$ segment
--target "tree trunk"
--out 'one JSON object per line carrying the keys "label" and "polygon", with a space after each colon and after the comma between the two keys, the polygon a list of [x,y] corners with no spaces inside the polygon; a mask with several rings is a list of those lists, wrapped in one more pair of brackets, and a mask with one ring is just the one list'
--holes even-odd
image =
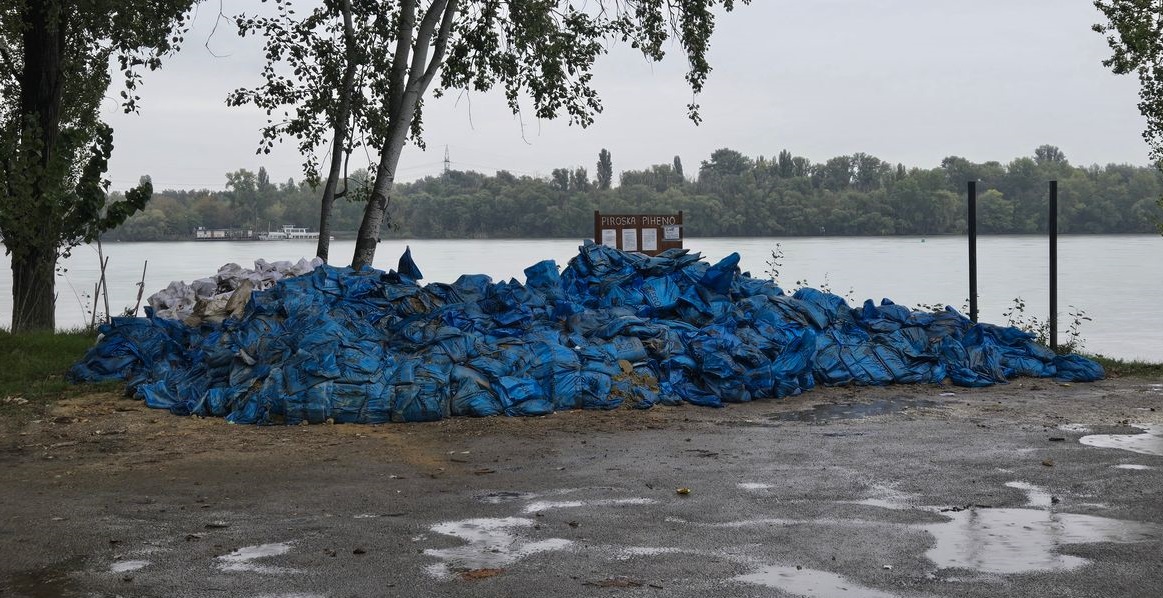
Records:
{"label": "tree trunk", "polygon": [[[336,187],[342,164],[341,147],[337,146],[333,151],[332,163],[321,200],[319,232],[316,255],[326,263],[329,258],[329,243],[331,235],[331,229],[330,216],[334,203]],[[335,137],[339,139],[339,131],[337,127]]]}
{"label": "tree trunk", "polygon": [[[442,63],[454,19],[458,9],[458,0],[436,0],[429,7],[417,31],[413,34],[415,24],[414,5],[405,1],[398,25],[397,49],[390,79],[390,99],[388,103],[389,124],[383,147],[371,198],[366,207],[358,234],[351,267],[358,270],[372,265],[388,205],[398,163],[420,100]],[[430,42],[439,22],[436,45],[429,60]],[[416,39],[412,52],[410,68],[408,68],[409,42]]]}
{"label": "tree trunk", "polygon": [[404,144],[402,139],[397,143],[390,143],[389,147],[385,147],[378,169],[371,197],[365,209],[358,234],[351,267],[356,270],[371,266],[373,262],[390,198],[390,194],[394,181],[394,175]]}
{"label": "tree trunk", "polygon": [[321,206],[317,252],[318,257],[327,262],[329,257],[329,243],[331,235],[331,226],[330,217],[334,204],[335,194],[343,163],[348,133],[348,121],[353,91],[354,77],[357,65],[352,55],[356,42],[352,18],[351,0],[343,0],[341,7],[344,24],[344,38],[346,62],[342,86],[339,92],[339,107],[335,122],[335,127],[332,145],[332,157],[328,176],[321,201]]}
{"label": "tree trunk", "polygon": [[[67,27],[65,12],[56,0],[29,2],[23,13],[23,67],[20,79],[19,118],[27,136],[35,136],[40,155],[32,160],[31,168],[34,173],[26,201],[32,206],[32,212],[44,215],[44,206],[53,200],[44,197],[53,192],[53,183],[47,180],[45,174],[55,159],[60,128],[63,87],[62,60]],[[13,310],[12,315],[12,332],[55,329],[55,288],[56,244],[60,241],[52,224],[45,222],[32,231],[24,231],[5,242],[11,252]]]}
{"label": "tree trunk", "polygon": [[26,247],[21,253],[12,252],[11,257],[13,310],[11,326],[13,333],[35,330],[55,330],[55,269],[56,257],[55,248],[40,249],[29,252]]}

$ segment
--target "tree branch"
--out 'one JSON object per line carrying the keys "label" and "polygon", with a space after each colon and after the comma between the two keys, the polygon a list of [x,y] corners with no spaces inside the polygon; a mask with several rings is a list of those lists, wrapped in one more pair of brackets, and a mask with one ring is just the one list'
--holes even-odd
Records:
{"label": "tree branch", "polygon": [[459,0],[448,0],[444,13],[443,20],[438,34],[436,48],[431,59],[419,81],[418,94],[423,95],[434,77],[444,59],[450,37],[452,25],[459,7]]}
{"label": "tree branch", "polygon": [[406,85],[405,82],[412,43],[412,37],[415,26],[415,3],[411,0],[405,0],[401,6],[397,29],[397,41],[396,48],[393,58],[392,68],[389,78],[388,102],[389,115],[396,115],[400,110]]}
{"label": "tree branch", "polygon": [[409,73],[408,90],[416,89],[423,75],[426,64],[433,34],[438,20],[448,7],[449,0],[434,0],[428,9],[421,23],[416,36]]}

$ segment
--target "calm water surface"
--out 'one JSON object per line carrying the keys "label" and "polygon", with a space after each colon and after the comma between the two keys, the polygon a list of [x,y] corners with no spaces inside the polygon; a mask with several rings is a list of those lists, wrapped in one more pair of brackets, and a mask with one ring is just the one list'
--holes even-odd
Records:
{"label": "calm water surface", "polygon": [[[783,253],[778,280],[786,290],[802,280],[815,287],[826,286],[854,303],[886,297],[905,305],[942,303],[959,308],[968,304],[966,241],[965,237],[882,237],[874,238],[687,238],[686,246],[713,262],[736,250],[742,255],[741,268],[766,278],[772,251],[778,242]],[[1163,361],[1163,246],[1163,237],[1153,235],[1129,236],[1071,236],[1059,238],[1059,330],[1067,329],[1069,306],[1076,306],[1092,319],[1082,327],[1086,350],[1109,356]],[[313,255],[314,241],[256,242],[113,243],[103,246],[110,259],[108,283],[112,312],[134,305],[144,261],[149,261],[146,277],[146,298],[175,279],[188,281],[211,275],[228,261],[251,267],[255,259],[294,260]],[[497,280],[513,277],[524,282],[523,269],[543,259],[554,259],[563,268],[577,252],[578,240],[385,240],[377,250],[376,268],[393,268],[407,245],[428,281],[451,282],[464,273],[485,273]],[[1044,236],[981,237],[978,242],[979,298],[982,321],[1004,323],[1003,313],[1018,296],[1026,301],[1026,313],[1045,321],[1048,311],[1048,248]],[[58,278],[57,320],[61,328],[85,323],[99,269],[95,246],[77,247]],[[11,274],[6,256],[0,258],[0,323],[6,326],[11,320]],[[330,249],[337,263],[348,262],[355,242],[337,241]]]}

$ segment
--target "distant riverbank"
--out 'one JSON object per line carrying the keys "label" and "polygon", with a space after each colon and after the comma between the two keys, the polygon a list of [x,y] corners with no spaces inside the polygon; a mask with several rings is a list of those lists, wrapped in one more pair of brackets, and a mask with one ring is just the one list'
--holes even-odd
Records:
{"label": "distant riverbank", "polygon": [[[959,308],[968,303],[966,239],[957,235],[936,237],[688,238],[685,246],[714,262],[737,250],[742,256],[741,269],[764,277],[777,242],[783,255],[777,281],[786,289],[796,288],[798,280],[815,287],[825,286],[855,303],[886,298],[907,305],[942,303]],[[1163,329],[1163,311],[1156,305],[1163,294],[1163,237],[1156,235],[1081,235],[1061,237],[1059,251],[1059,305],[1062,319],[1073,305],[1093,320],[1082,324],[1087,350],[1116,358],[1163,361],[1163,343],[1159,343],[1158,331]],[[293,260],[314,256],[314,241],[187,243],[117,243],[104,246],[110,261],[108,284],[112,310],[117,313],[134,304],[144,260],[149,259],[145,288],[146,298],[173,280],[192,280],[210,275],[228,261],[251,267],[256,259]],[[563,268],[576,253],[581,239],[461,240],[385,239],[377,250],[376,268],[392,269],[407,245],[428,282],[451,282],[464,273],[484,273],[498,280],[512,278],[524,282],[523,269],[543,259],[553,259]],[[1048,273],[1046,239],[1040,236],[985,236],[979,240],[979,297],[982,322],[1004,323],[1003,313],[1020,296],[1026,303],[1025,313],[1046,319]],[[88,322],[92,290],[98,276],[96,248],[81,246],[63,264],[58,283],[57,325],[68,328]],[[336,240],[330,249],[336,264],[346,264],[353,251],[353,241]],[[7,257],[0,257],[0,297],[11,297],[11,276]],[[0,299],[0,321],[10,321],[11,301]]]}

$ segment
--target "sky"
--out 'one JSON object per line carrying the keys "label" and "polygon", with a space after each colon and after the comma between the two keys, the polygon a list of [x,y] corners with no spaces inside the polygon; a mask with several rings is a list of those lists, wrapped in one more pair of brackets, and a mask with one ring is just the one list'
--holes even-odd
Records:
{"label": "sky", "polygon": [[[594,82],[606,109],[589,128],[512,115],[499,92],[454,93],[425,101],[425,152],[411,145],[400,160],[398,182],[441,173],[446,147],[453,169],[547,177],[554,168],[586,167],[592,178],[599,150],[611,151],[615,173],[665,163],[680,155],[689,177],[715,149],[727,147],[752,157],[776,155],[782,148],[815,161],[860,152],[912,167],[937,167],[946,155],[1007,162],[1047,143],[1059,146],[1074,164],[1148,163],[1148,148],[1140,136],[1146,121],[1137,111],[1138,83],[1134,77],[1112,75],[1100,62],[1110,54],[1104,39],[1090,28],[1102,18],[1090,0],[757,0],[719,17],[708,55],[713,68],[698,101],[703,122],[696,126],[685,115],[692,96],[683,79],[686,64],[676,46],[662,63],[652,63],[628,48],[616,46],[597,64]],[[105,118],[115,129],[115,149],[108,174],[114,190],[124,190],[149,174],[156,189],[222,189],[227,172],[265,167],[273,181],[302,178],[301,158],[293,141],[284,143],[269,155],[255,155],[266,116],[255,108],[226,107],[224,98],[232,89],[257,85],[264,59],[258,39],[240,39],[231,23],[218,20],[218,3],[203,4],[181,51],[144,79],[140,114],[122,115],[113,100],[106,101]],[[224,3],[227,12],[261,6],[252,1]]]}

